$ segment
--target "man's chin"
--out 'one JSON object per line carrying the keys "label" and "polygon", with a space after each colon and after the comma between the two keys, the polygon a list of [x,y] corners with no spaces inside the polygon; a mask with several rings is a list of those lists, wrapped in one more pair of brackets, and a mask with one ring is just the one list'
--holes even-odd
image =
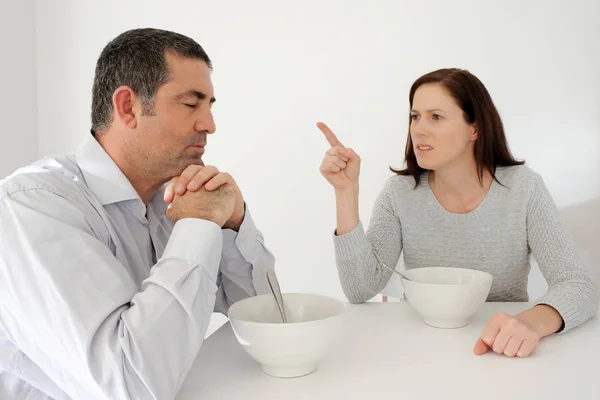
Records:
{"label": "man's chin", "polygon": [[189,165],[196,165],[204,167],[205,165],[203,160],[199,157],[195,157],[185,160],[184,164],[184,169]]}
{"label": "man's chin", "polygon": [[189,157],[182,156],[184,157],[180,157],[178,161],[177,172],[175,176],[178,176],[182,174],[185,169],[191,165],[195,165],[197,166],[204,167],[205,165],[204,161],[199,157]]}

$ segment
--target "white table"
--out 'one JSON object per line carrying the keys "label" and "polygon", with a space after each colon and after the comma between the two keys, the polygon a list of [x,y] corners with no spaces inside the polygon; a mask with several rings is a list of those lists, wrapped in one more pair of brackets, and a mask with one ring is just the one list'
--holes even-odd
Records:
{"label": "white table", "polygon": [[596,317],[568,333],[545,338],[530,358],[510,358],[492,353],[476,357],[471,351],[485,323],[494,312],[501,311],[514,314],[528,307],[527,303],[486,303],[465,328],[446,330],[425,326],[407,303],[368,303],[360,305],[349,305],[345,317],[346,332],[313,374],[301,378],[283,379],[270,377],[264,374],[257,363],[249,357],[238,343],[228,323],[217,331],[204,343],[197,360],[179,393],[178,400],[205,399],[236,399],[285,400],[299,399],[493,399],[600,400],[600,316]]}

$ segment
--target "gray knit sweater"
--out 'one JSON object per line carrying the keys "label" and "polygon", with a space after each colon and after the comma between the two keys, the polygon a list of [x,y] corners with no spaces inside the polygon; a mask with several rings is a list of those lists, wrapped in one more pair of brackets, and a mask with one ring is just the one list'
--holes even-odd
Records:
{"label": "gray knit sweater", "polygon": [[530,253],[536,259],[549,287],[547,294],[535,302],[551,305],[561,314],[565,323],[563,333],[575,327],[597,314],[600,298],[597,289],[573,241],[561,222],[556,206],[541,177],[526,166],[497,168],[496,177],[503,185],[493,182],[486,197],[476,209],[466,215],[447,212],[436,199],[429,185],[427,172],[422,176],[421,183],[415,190],[412,176],[394,176],[390,178],[376,201],[369,227],[366,235],[361,222],[351,232],[334,237],[337,267],[344,292],[351,303],[360,303],[371,299],[385,287],[392,273],[378,264],[377,260],[391,266],[396,265],[403,250],[405,269],[433,266],[471,268],[491,273],[494,278],[488,301],[528,302],[527,284],[530,267]]}

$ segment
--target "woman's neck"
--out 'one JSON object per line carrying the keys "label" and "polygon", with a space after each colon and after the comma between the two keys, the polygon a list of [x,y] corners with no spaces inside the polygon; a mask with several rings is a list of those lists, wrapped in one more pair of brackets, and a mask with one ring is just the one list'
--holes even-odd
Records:
{"label": "woman's neck", "polygon": [[429,184],[434,194],[443,207],[449,211],[457,213],[466,213],[471,211],[477,207],[485,197],[492,183],[493,178],[487,169],[483,169],[482,179],[479,178],[475,160],[460,165],[456,165],[429,172]]}

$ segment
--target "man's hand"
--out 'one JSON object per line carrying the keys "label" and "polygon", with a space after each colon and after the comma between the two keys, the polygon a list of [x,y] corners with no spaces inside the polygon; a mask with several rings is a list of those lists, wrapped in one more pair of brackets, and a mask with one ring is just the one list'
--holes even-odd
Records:
{"label": "man's hand", "polygon": [[229,219],[221,226],[225,229],[230,229],[238,231],[244,219],[245,213],[244,199],[238,186],[230,174],[221,172],[215,166],[207,166],[189,165],[180,176],[172,178],[165,191],[164,199],[167,203],[171,203],[176,195],[182,196],[187,192],[195,192],[203,188],[209,193],[225,185],[230,186],[233,191],[235,202],[233,211]]}
{"label": "man's hand", "polygon": [[229,185],[225,184],[210,192],[203,188],[193,192],[188,190],[183,196],[175,195],[173,200],[166,211],[166,215],[172,222],[176,222],[181,219],[186,218],[197,218],[211,221],[222,227],[231,218],[235,203],[235,197],[233,189]]}

